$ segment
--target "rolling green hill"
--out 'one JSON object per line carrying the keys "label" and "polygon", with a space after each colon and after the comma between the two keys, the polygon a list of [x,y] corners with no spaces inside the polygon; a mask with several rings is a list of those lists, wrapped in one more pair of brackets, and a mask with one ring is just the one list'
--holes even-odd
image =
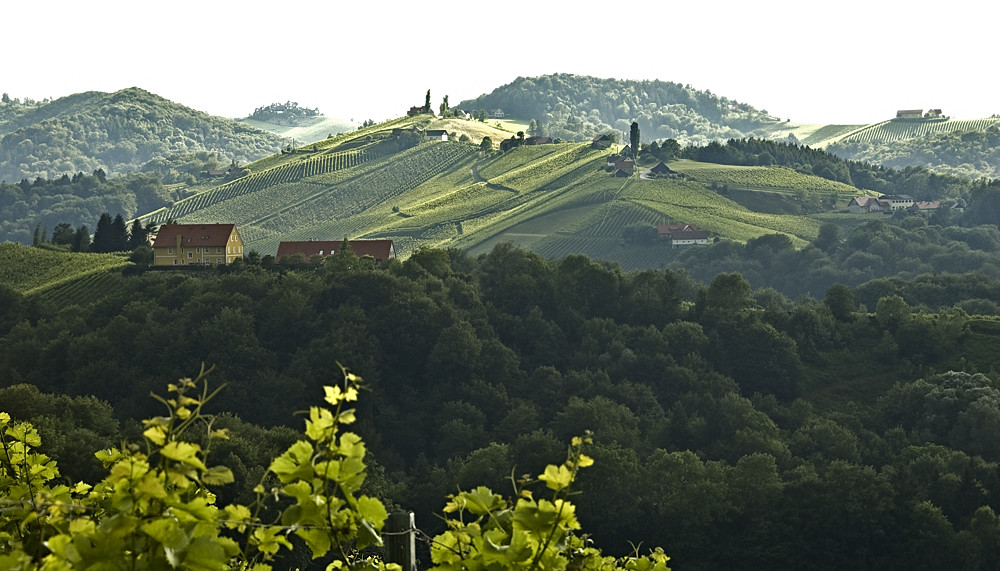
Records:
{"label": "rolling green hill", "polygon": [[284,125],[247,118],[238,120],[238,122],[259,130],[269,132],[288,140],[293,140],[300,144],[308,144],[328,138],[329,136],[357,129],[357,125],[349,121],[323,116],[306,118],[294,125]]}
{"label": "rolling green hill", "polygon": [[198,151],[217,151],[228,159],[242,163],[275,153],[283,144],[281,137],[231,120],[212,116],[177,104],[138,88],[131,88],[112,93],[86,92],[30,106],[13,100],[0,106],[0,180],[15,182],[25,178],[57,178],[63,174],[90,173],[99,168],[110,174],[137,171],[148,161],[155,158]]}
{"label": "rolling green hill", "polygon": [[[817,236],[819,222],[797,214],[755,212],[711,189],[718,186],[771,193],[779,201],[795,201],[802,192],[851,196],[856,188],[780,167],[734,167],[679,160],[671,165],[686,176],[680,179],[615,178],[605,170],[607,152],[581,142],[520,147],[482,157],[475,136],[500,133],[478,122],[453,119],[444,122],[425,115],[391,121],[273,156],[249,165],[250,174],[141,217],[153,221],[172,219],[185,223],[231,222],[237,224],[248,249],[272,255],[281,240],[329,240],[375,238],[392,238],[403,257],[421,245],[463,248],[479,254],[501,241],[512,241],[553,257],[579,252],[595,258],[618,261],[628,268],[658,266],[671,256],[669,247],[642,248],[622,243],[623,229],[636,224],[656,225],[672,221],[696,224],[714,235],[743,241],[766,233],[783,232],[799,245]],[[426,141],[405,149],[391,135],[391,128],[441,128],[470,135],[471,143]]]}

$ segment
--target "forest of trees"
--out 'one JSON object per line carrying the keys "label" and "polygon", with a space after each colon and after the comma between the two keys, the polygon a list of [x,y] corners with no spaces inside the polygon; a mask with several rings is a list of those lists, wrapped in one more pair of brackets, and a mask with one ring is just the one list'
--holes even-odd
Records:
{"label": "forest of trees", "polygon": [[627,133],[633,121],[637,122],[644,136],[649,140],[673,138],[684,144],[704,145],[713,140],[736,138],[776,119],[748,105],[673,82],[605,79],[569,74],[552,74],[529,78],[519,77],[514,81],[478,98],[461,102],[457,107],[464,109],[503,109],[505,113],[526,121],[535,119],[545,136],[582,141],[608,131]]}
{"label": "forest of trees", "polygon": [[707,281],[719,273],[738,272],[756,288],[771,288],[792,299],[802,295],[821,296],[834,282],[857,288],[856,300],[872,310],[879,297],[892,294],[904,295],[908,302],[935,310],[959,304],[973,313],[1000,315],[1000,292],[992,289],[993,280],[1000,279],[1000,234],[995,223],[967,227],[938,224],[942,220],[958,214],[944,211],[936,217],[900,216],[892,220],[872,219],[846,232],[832,224],[825,224],[810,247],[795,249],[789,237],[779,234],[766,235],[741,243],[723,239],[702,247],[685,249],[668,266],[686,271],[696,280]]}
{"label": "forest of trees", "polygon": [[30,244],[34,242],[32,232],[35,227],[52,230],[62,223],[75,227],[88,224],[92,230],[102,213],[117,213],[129,220],[138,214],[152,211],[180,198],[178,189],[165,187],[157,176],[150,174],[132,174],[109,178],[102,169],[90,174],[64,175],[56,179],[23,179],[18,183],[0,183],[0,241],[10,241]]}
{"label": "forest of trees", "polygon": [[57,178],[65,174],[103,169],[110,175],[140,170],[149,160],[200,151],[216,151],[243,164],[278,152],[284,143],[280,137],[230,120],[212,116],[174,103],[138,88],[130,88],[113,93],[87,92],[66,97],[42,104],[27,105],[12,98],[9,103],[0,103],[0,180],[9,182],[24,179]]}
{"label": "forest of trees", "polygon": [[[969,301],[999,291],[998,277],[985,272],[951,278],[965,290],[921,278],[893,280],[894,290],[836,284],[813,296],[787,297],[728,272],[699,284],[684,270],[627,272],[577,255],[551,261],[504,243],[478,259],[454,250],[425,249],[381,267],[345,252],[301,268],[245,264],[193,274],[162,272],[123,276],[91,303],[77,305],[0,290],[0,401],[15,418],[31,418],[68,479],[92,479],[102,466],[86,453],[141,433],[137,420],[161,413],[162,406],[147,395],[207,364],[217,366],[216,383],[227,382],[218,426],[230,428],[233,438],[213,447],[214,462],[229,466],[238,482],[221,492],[223,501],[249,497],[272,457],[291,443],[294,412],[306,409],[341,362],[363,377],[371,389],[358,409],[358,430],[369,444],[371,485],[387,505],[413,509],[427,534],[442,531],[435,514],[455,488],[486,484],[503,494],[511,474],[535,473],[564,454],[567,440],[592,429],[594,466],[580,473],[577,515],[598,546],[611,553],[630,553],[629,542],[663,546],[677,568],[995,568],[1000,560],[1000,451],[994,434],[1000,425],[998,322],[963,311]],[[761,259],[780,239],[749,243],[747,254]],[[870,228],[858,235],[885,238],[895,230]],[[997,242],[996,230],[979,239]],[[940,293],[935,303],[918,296]]]}

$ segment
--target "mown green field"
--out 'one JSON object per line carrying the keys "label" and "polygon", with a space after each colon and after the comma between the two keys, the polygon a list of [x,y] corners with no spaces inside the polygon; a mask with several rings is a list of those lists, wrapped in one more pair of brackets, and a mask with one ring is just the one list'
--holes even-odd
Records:
{"label": "mown green field", "polygon": [[51,288],[86,278],[90,276],[107,274],[109,270],[114,270],[130,264],[124,257],[113,254],[83,254],[49,250],[11,243],[1,243],[0,248],[0,284],[26,295],[43,292]]}

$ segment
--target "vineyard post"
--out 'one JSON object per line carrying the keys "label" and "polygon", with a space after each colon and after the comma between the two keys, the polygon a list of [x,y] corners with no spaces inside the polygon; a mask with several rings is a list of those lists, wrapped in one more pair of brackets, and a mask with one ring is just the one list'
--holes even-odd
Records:
{"label": "vineyard post", "polygon": [[384,529],[386,558],[387,562],[400,564],[403,571],[417,571],[416,559],[415,536],[416,527],[413,512],[405,511],[393,512],[386,521]]}

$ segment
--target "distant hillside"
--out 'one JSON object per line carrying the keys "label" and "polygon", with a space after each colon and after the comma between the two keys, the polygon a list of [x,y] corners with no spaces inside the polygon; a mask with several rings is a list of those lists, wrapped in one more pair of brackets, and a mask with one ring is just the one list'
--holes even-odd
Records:
{"label": "distant hillside", "polygon": [[130,88],[113,93],[89,92],[76,94],[40,104],[9,99],[0,105],[0,180],[16,182],[22,179],[57,178],[63,174],[89,173],[101,168],[109,174],[137,171],[151,159],[199,151],[215,151],[227,159],[245,163],[276,152],[285,142],[277,135],[185,107],[138,88]]}
{"label": "distant hillside", "polygon": [[753,130],[775,123],[777,119],[749,105],[676,83],[656,80],[645,81],[606,79],[568,74],[554,74],[530,78],[520,77],[488,94],[462,102],[455,107],[471,112],[482,109],[492,112],[497,109],[526,122],[534,118],[540,124],[544,135],[571,140],[588,140],[598,133],[613,132],[628,133],[631,122],[639,122],[642,142],[673,137],[683,144],[705,144],[712,140],[740,137]]}
{"label": "distant hillside", "polygon": [[292,124],[282,124],[248,118],[238,120],[239,123],[258,129],[272,133],[284,139],[295,146],[313,143],[328,138],[328,137],[357,129],[358,125],[346,120],[321,115],[302,119]]}
{"label": "distant hillside", "polygon": [[886,122],[858,132],[826,147],[826,151],[846,159],[876,163],[894,169],[921,166],[938,173],[950,174],[971,178],[1000,178],[1000,117],[973,121],[947,121],[922,125],[893,125],[894,122]]}
{"label": "distant hillside", "polygon": [[[478,255],[499,242],[511,241],[553,258],[576,252],[621,263],[626,268],[659,267],[676,254],[668,247],[637,247],[622,240],[629,228],[677,221],[695,224],[714,235],[743,241],[774,232],[784,233],[799,246],[816,237],[820,222],[804,214],[830,211],[835,204],[845,205],[856,188],[778,165],[740,167],[702,164],[690,160],[671,163],[686,178],[653,180],[645,177],[617,178],[606,170],[608,150],[594,148],[584,142],[525,146],[484,156],[478,150],[483,135],[498,142],[512,135],[481,122],[454,118],[442,120],[427,113],[367,127],[249,164],[249,174],[140,217],[158,222],[170,218],[189,223],[227,221],[237,224],[248,248],[273,256],[281,240],[393,238],[398,254],[405,257],[422,245],[460,248]],[[445,130],[469,142],[408,140],[392,131],[412,128]],[[768,211],[754,210],[741,204],[752,191],[764,194]],[[732,199],[716,189],[724,187],[734,195]]]}

